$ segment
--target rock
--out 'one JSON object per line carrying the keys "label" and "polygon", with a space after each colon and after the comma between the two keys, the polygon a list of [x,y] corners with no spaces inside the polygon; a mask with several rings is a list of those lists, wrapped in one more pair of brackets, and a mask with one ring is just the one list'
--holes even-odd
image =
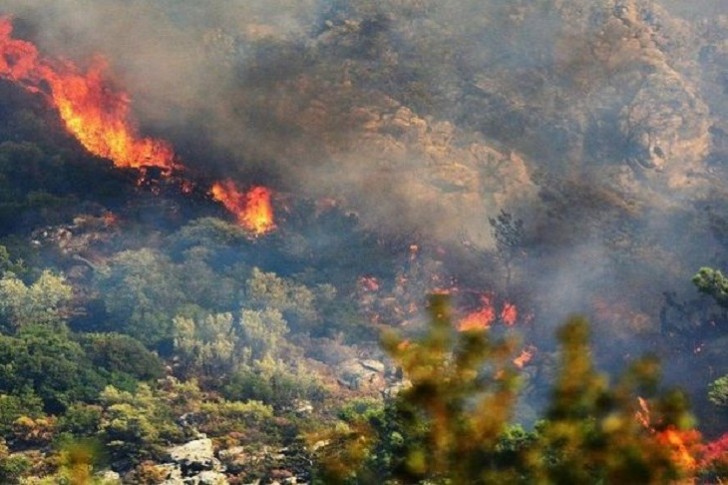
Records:
{"label": "rock", "polygon": [[220,469],[220,462],[215,458],[211,439],[205,438],[189,442],[183,445],[172,448],[168,451],[171,461],[179,465],[182,471],[183,476],[191,476],[203,471]]}
{"label": "rock", "polygon": [[214,471],[204,471],[199,474],[189,479],[185,480],[185,484],[202,485],[225,485],[229,484],[226,475],[222,473]]}
{"label": "rock", "polygon": [[365,368],[379,373],[385,373],[385,364],[376,360],[368,359],[366,360],[359,360],[360,364]]}
{"label": "rock", "polygon": [[339,365],[339,383],[354,390],[361,389],[378,389],[384,386],[384,366],[381,362],[370,360],[350,359]]}
{"label": "rock", "polygon": [[314,407],[310,401],[301,399],[297,399],[292,402],[292,408],[293,412],[299,415],[305,415],[310,414],[314,411]]}
{"label": "rock", "polygon": [[119,474],[111,470],[106,470],[96,474],[96,476],[100,482],[105,485],[112,485],[121,484],[121,478]]}
{"label": "rock", "polygon": [[220,451],[218,455],[219,459],[225,467],[227,471],[233,474],[237,474],[243,471],[247,465],[251,462],[253,457],[248,453],[244,447],[240,446],[230,448]]}
{"label": "rock", "polygon": [[169,463],[154,466],[154,469],[159,472],[159,476],[164,477],[164,482],[163,480],[162,485],[181,485],[184,483],[182,479],[182,472],[179,466],[175,464]]}

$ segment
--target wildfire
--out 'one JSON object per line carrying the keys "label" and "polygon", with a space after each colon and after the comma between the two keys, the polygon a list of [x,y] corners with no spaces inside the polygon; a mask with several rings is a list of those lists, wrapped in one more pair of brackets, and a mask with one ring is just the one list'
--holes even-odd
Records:
{"label": "wildfire", "polygon": [[[68,61],[61,62],[42,57],[35,45],[27,41],[12,38],[13,27],[9,18],[0,16],[0,78],[15,82],[30,92],[43,96],[58,112],[65,127],[91,154],[111,160],[116,167],[139,169],[142,174],[138,185],[146,183],[144,175],[147,168],[155,167],[165,176],[171,175],[173,171],[181,171],[185,168],[178,160],[170,143],[159,139],[140,137],[130,117],[131,100],[126,92],[113,88],[106,79],[107,63],[101,58],[94,59],[86,73]],[[254,187],[246,194],[240,193],[232,181],[216,182],[211,189],[211,195],[237,217],[239,223],[255,234],[262,234],[274,229],[270,190],[264,187]],[[181,193],[191,194],[196,184],[187,180],[181,180]],[[152,186],[152,191],[159,191],[159,187]]]}
{"label": "wildfire", "polygon": [[114,90],[103,80],[107,64],[98,57],[85,74],[69,62],[53,62],[40,56],[38,50],[31,42],[11,38],[12,24],[8,18],[2,17],[0,21],[0,77],[20,84],[28,91],[43,95],[57,110],[67,130],[92,154],[109,159],[118,167],[136,168],[157,167],[167,174],[177,167],[174,153],[170,144],[162,140],[139,137],[130,120],[130,98],[125,92]]}
{"label": "wildfire", "polygon": [[655,430],[652,423],[651,410],[648,401],[643,398],[638,396],[638,400],[639,408],[635,415],[636,420],[644,427],[654,433],[655,437],[657,441],[670,449],[674,462],[686,470],[695,470],[698,464],[696,459],[690,451],[698,447],[700,439],[700,433],[694,429],[686,430],[679,430],[672,427],[668,427],[659,432]]}
{"label": "wildfire", "polygon": [[224,207],[236,216],[239,223],[244,227],[257,235],[265,234],[275,228],[273,210],[271,202],[271,191],[265,187],[259,186],[253,187],[246,193],[242,193],[231,179],[214,183],[211,189],[211,194],[214,199],[222,203]]}
{"label": "wildfire", "polygon": [[480,296],[481,305],[478,309],[468,314],[458,322],[457,327],[459,331],[465,331],[479,329],[481,330],[489,328],[495,321],[498,316],[501,322],[507,326],[513,326],[517,322],[518,316],[518,310],[515,304],[505,301],[499,313],[494,305],[493,298],[490,294],[485,294]]}
{"label": "wildfire", "polygon": [[688,449],[688,443],[695,441],[695,431],[680,431],[673,428],[668,428],[657,435],[658,440],[669,446],[672,450],[673,460],[684,469],[691,470],[696,468],[697,462]]}
{"label": "wildfire", "polygon": [[482,330],[489,328],[496,318],[496,313],[491,301],[491,297],[484,294],[481,298],[481,307],[467,315],[459,322],[457,327],[459,331]]}

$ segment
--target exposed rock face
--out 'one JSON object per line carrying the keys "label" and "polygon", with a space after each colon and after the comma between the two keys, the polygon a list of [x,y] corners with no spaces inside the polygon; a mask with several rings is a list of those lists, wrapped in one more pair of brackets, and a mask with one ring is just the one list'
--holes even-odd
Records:
{"label": "exposed rock face", "polygon": [[165,464],[161,464],[155,466],[156,471],[158,471],[160,476],[164,477],[165,479],[162,483],[162,485],[179,485],[184,484],[181,470],[178,465],[170,463]]}
{"label": "exposed rock face", "polygon": [[208,470],[200,473],[194,477],[185,481],[186,484],[193,485],[225,485],[229,483],[225,474],[219,472]]}
{"label": "exposed rock face", "polygon": [[[627,142],[627,158],[633,163],[664,171],[671,186],[684,185],[690,172],[701,169],[701,163],[707,154],[710,144],[709,123],[709,109],[700,97],[693,83],[680,69],[690,70],[695,67],[684,61],[671,59],[665,52],[663,32],[669,28],[667,17],[656,5],[643,5],[636,1],[620,1],[615,8],[614,18],[606,23],[624,38],[633,38],[635,46],[624,40],[619,45],[622,52],[620,62],[633,78],[629,84],[635,85],[625,93],[629,96],[619,115],[619,128]],[[680,26],[673,21],[672,30],[679,32]]]}
{"label": "exposed rock face", "polygon": [[171,460],[182,468],[183,475],[187,476],[199,472],[219,468],[219,462],[215,457],[211,439],[205,438],[189,442],[183,445],[175,447],[169,450],[169,455]]}
{"label": "exposed rock face", "polygon": [[229,483],[225,474],[223,466],[215,456],[211,439],[203,438],[174,447],[168,450],[170,462],[162,465],[158,465],[158,469],[166,475],[163,485],[221,485]]}
{"label": "exposed rock face", "polygon": [[688,172],[698,169],[708,151],[710,143],[709,126],[707,115],[707,108],[674,73],[659,71],[645,79],[644,87],[639,90],[632,103],[624,108],[621,114],[620,127],[629,143],[631,161],[636,162],[648,168],[654,168],[667,172],[669,185],[683,185]]}
{"label": "exposed rock face", "polygon": [[99,480],[105,485],[112,485],[121,484],[121,477],[119,473],[110,470],[106,470],[96,475]]}
{"label": "exposed rock face", "polygon": [[252,481],[251,477],[266,476],[268,481],[254,483],[302,483],[306,480],[302,476],[307,475],[310,462],[306,461],[303,463],[305,470],[302,475],[301,463],[296,463],[296,451],[289,448],[273,448],[265,446],[258,448],[236,446],[219,452],[219,458],[225,467],[228,474],[244,482]]}
{"label": "exposed rock face", "polygon": [[376,390],[380,391],[386,387],[384,376],[385,365],[379,361],[369,360],[351,359],[341,363],[338,367],[339,380],[341,384],[353,390]]}

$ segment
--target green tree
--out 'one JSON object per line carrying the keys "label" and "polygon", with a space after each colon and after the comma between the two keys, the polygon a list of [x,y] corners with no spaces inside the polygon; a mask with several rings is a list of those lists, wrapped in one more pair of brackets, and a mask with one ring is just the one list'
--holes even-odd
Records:
{"label": "green tree", "polygon": [[286,320],[304,328],[310,328],[320,320],[316,307],[316,296],[314,292],[304,285],[297,284],[287,279],[282,278],[273,273],[266,273],[257,268],[253,268],[250,278],[246,281],[246,301],[245,306],[254,309],[274,309],[279,311],[285,316]]}
{"label": "green tree", "polygon": [[492,229],[492,233],[496,243],[497,254],[506,272],[506,287],[510,286],[513,268],[513,263],[518,256],[522,254],[525,235],[524,224],[521,219],[515,219],[512,214],[502,210],[495,218],[488,218]]}
{"label": "green tree", "polygon": [[258,310],[242,309],[240,320],[240,330],[243,347],[243,351],[246,355],[245,359],[248,361],[261,360],[268,357],[280,356],[285,354],[285,337],[289,331],[287,324],[279,310],[274,309]]}
{"label": "green tree", "polygon": [[43,416],[43,401],[31,391],[24,391],[19,395],[5,394],[0,394],[0,433],[3,436],[8,436],[13,428],[13,423],[22,416],[28,416],[32,418],[37,418]]}
{"label": "green tree", "polygon": [[172,339],[172,319],[185,298],[178,285],[178,276],[170,260],[159,252],[149,249],[142,249],[134,251],[124,251],[114,256],[109,262],[106,268],[96,273],[96,285],[103,299],[111,322],[116,326],[113,330],[133,336],[148,346],[156,346]]}
{"label": "green tree", "polygon": [[537,446],[530,455],[538,480],[549,483],[664,483],[678,479],[685,470],[673,458],[673,450],[655,437],[661,432],[687,428],[693,425],[683,395],[673,392],[667,392],[650,400],[645,397],[655,395],[659,374],[659,366],[654,359],[647,358],[634,364],[615,386],[610,386],[607,377],[595,370],[591,356],[588,325],[584,319],[576,317],[569,320],[557,333],[562,347],[559,372],[554,385],[552,400],[544,422],[540,426]]}
{"label": "green tree", "polygon": [[161,456],[164,445],[182,438],[182,430],[176,426],[172,409],[162,394],[155,393],[147,384],[140,384],[135,393],[121,391],[111,386],[104,389],[98,398],[103,408],[99,426],[101,438],[113,459],[136,462],[143,459]]}
{"label": "green tree", "polygon": [[162,377],[164,372],[162,360],[154,353],[145,348],[143,344],[131,336],[111,332],[109,333],[89,333],[78,336],[78,340],[85,352],[88,359],[96,366],[106,370],[112,374],[129,376],[134,379],[149,380]]}
{"label": "green tree", "polygon": [[433,296],[430,302],[431,324],[425,336],[413,343],[392,334],[384,335],[384,346],[401,369],[408,385],[381,410],[370,408],[359,413],[364,419],[348,419],[337,430],[324,436],[329,443],[320,450],[320,479],[327,483],[532,483],[664,483],[690,476],[695,459],[674,454],[687,452],[687,444],[676,450],[674,442],[692,423],[683,394],[672,391],[658,392],[658,365],[652,358],[639,361],[613,386],[594,369],[590,353],[588,326],[583,319],[573,318],[558,332],[562,347],[559,371],[546,418],[531,433],[509,423],[517,394],[518,373],[511,362],[512,342],[493,340],[485,329],[456,333],[445,296]]}
{"label": "green tree", "polygon": [[50,328],[46,326],[33,325],[22,327],[16,336],[0,336],[0,392],[11,394],[31,390],[43,401],[46,411],[58,413],[77,400],[89,401],[94,399],[105,383],[105,379],[93,369],[81,346],[69,338],[68,332]]}
{"label": "green tree", "polygon": [[0,279],[0,316],[6,329],[15,330],[24,325],[38,324],[58,327],[66,320],[72,296],[72,288],[62,276],[55,275],[46,269],[33,284],[28,286],[13,273],[7,271]]}
{"label": "green tree", "polygon": [[728,409],[728,374],[717,379],[710,384],[708,394],[709,400],[716,405]]}
{"label": "green tree", "polygon": [[[384,346],[411,384],[399,394],[389,410],[396,429],[388,429],[386,436],[380,436],[368,426],[356,426],[336,437],[337,446],[326,448],[332,454],[324,457],[324,476],[329,481],[356,480],[357,474],[350,465],[362,465],[367,459],[370,450],[382,440],[394,441],[398,453],[386,473],[396,483],[410,483],[422,480],[450,480],[454,483],[476,483],[487,475],[489,479],[512,479],[511,472],[487,466],[493,462],[493,451],[507,427],[516,397],[517,377],[515,369],[508,359],[513,349],[513,341],[494,341],[487,332],[476,330],[458,333],[452,322],[447,296],[437,295],[430,298],[431,325],[427,334],[414,344],[392,333],[385,334],[383,341]],[[373,478],[383,471],[362,470],[357,473]]]}
{"label": "green tree", "polygon": [[234,371],[242,357],[240,353],[240,337],[236,331],[235,322],[231,313],[209,315],[187,316],[179,315],[174,318],[174,353],[179,356],[181,371],[187,377],[196,376],[204,378],[219,378]]}
{"label": "green tree", "polygon": [[721,271],[712,268],[702,267],[692,279],[693,284],[697,287],[699,291],[708,295],[714,298],[717,304],[724,307],[728,307],[728,279],[723,275]]}
{"label": "green tree", "polygon": [[12,485],[20,483],[22,478],[30,473],[32,466],[31,460],[27,457],[21,454],[10,454],[6,445],[3,441],[0,445],[0,481],[5,484]]}

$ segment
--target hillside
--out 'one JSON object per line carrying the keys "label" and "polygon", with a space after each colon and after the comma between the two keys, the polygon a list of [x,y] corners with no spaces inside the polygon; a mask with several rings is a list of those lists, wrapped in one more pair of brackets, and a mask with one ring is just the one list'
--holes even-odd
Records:
{"label": "hillside", "polygon": [[[426,337],[433,295],[447,295],[453,333],[483,332],[515,341],[506,360],[521,388],[509,421],[533,433],[517,446],[548,442],[548,431],[532,426],[541,418],[555,419],[552,396],[562,368],[556,331],[571,314],[590,320],[595,365],[617,376],[646,351],[661,359],[663,388],[684,388],[697,421],[679,421],[704,439],[686,469],[707,483],[724,472],[703,456],[721,456],[727,430],[728,318],[723,274],[727,259],[728,49],[728,12],[719,1],[609,0],[585,4],[579,0],[323,2],[157,2],[0,0],[0,72],[0,422],[5,446],[0,451],[0,482],[59,481],[76,449],[100,458],[108,480],[126,483],[325,483],[330,441],[310,438],[368,419],[389,432],[391,405],[414,381],[407,359],[379,340],[395,330],[406,343]],[[625,430],[658,437],[685,410],[676,404],[674,413]],[[640,394],[624,405],[617,389],[609,399],[650,418]],[[379,468],[395,446],[389,442],[366,462]]]}

